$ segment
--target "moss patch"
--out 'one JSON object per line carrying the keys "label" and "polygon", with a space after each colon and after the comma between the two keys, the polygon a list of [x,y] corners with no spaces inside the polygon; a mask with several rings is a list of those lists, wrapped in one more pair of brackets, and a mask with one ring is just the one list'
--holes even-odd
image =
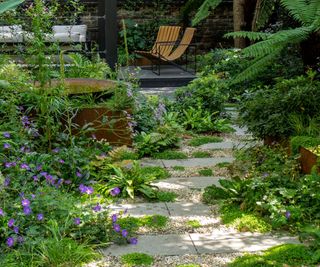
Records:
{"label": "moss patch", "polygon": [[269,249],[261,255],[246,255],[238,258],[229,265],[231,267],[267,267],[271,266],[275,267],[292,266],[315,266],[315,264],[312,260],[312,252],[306,247],[302,245],[287,244],[285,245],[277,246]]}
{"label": "moss patch", "polygon": [[193,158],[208,158],[210,157],[210,153],[205,151],[195,151],[197,152],[193,152],[192,155]]}
{"label": "moss patch", "polygon": [[215,136],[199,136],[201,137],[196,137],[190,140],[189,143],[190,146],[196,146],[194,147],[200,146],[204,144],[211,143],[215,143],[222,142],[223,140],[223,138]]}
{"label": "moss patch", "polygon": [[141,253],[129,253],[131,254],[126,254],[122,256],[121,257],[121,261],[124,265],[125,266],[131,267],[136,266],[150,266],[153,264],[154,260],[155,259],[151,256],[147,254]]}
{"label": "moss patch", "polygon": [[211,169],[201,169],[203,170],[199,170],[199,175],[202,176],[212,176],[213,174],[213,170]]}
{"label": "moss patch", "polygon": [[152,176],[159,180],[160,179],[165,179],[170,177],[170,173],[164,168],[156,166],[145,166],[147,167],[142,167],[140,172],[142,176],[147,176],[151,177]]}
{"label": "moss patch", "polygon": [[167,160],[174,159],[187,159],[188,157],[185,153],[178,151],[170,150],[169,150],[159,153],[153,155],[153,158],[158,159],[169,159]]}

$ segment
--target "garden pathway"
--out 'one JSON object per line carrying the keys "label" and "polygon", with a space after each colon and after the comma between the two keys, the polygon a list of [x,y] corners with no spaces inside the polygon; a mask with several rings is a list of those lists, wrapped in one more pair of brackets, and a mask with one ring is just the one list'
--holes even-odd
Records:
{"label": "garden pathway", "polygon": [[[240,233],[233,229],[227,228],[222,226],[218,215],[214,211],[214,207],[203,204],[200,200],[195,201],[187,194],[201,194],[201,190],[212,184],[219,185],[219,179],[228,177],[217,176],[209,177],[196,176],[186,177],[175,176],[155,183],[162,190],[176,192],[182,196],[177,202],[159,203],[142,203],[115,205],[110,208],[115,212],[127,209],[130,216],[159,215],[167,216],[172,220],[181,220],[185,223],[189,220],[198,220],[203,226],[205,230],[197,232],[193,229],[185,230],[165,231],[165,233],[148,233],[138,236],[138,244],[123,246],[113,245],[102,251],[106,257],[114,257],[129,253],[137,252],[146,253],[151,255],[164,256],[198,255],[200,257],[204,257],[209,254],[220,255],[237,252],[239,253],[261,251],[271,247],[285,243],[300,243],[296,237],[276,236],[268,234],[248,233]],[[160,166],[172,170],[172,166],[180,166],[188,168],[202,167],[212,167],[218,163],[233,162],[232,153],[230,156],[195,159],[177,160],[144,160],[143,164],[149,166]],[[244,141],[251,137],[246,132],[246,130],[235,125],[236,132],[230,137],[225,138],[225,142],[208,144],[199,147],[204,150],[217,149],[226,151],[236,147],[250,146],[253,142]],[[229,110],[232,116],[237,115],[233,109]],[[202,265],[205,266],[219,266],[217,265]],[[160,265],[159,266],[167,266],[166,264]],[[207,223],[208,228],[205,228]]]}

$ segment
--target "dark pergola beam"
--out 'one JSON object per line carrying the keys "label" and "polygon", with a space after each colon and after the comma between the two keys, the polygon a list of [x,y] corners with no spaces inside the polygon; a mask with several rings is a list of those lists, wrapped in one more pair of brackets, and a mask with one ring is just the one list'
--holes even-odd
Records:
{"label": "dark pergola beam", "polygon": [[117,62],[117,53],[118,33],[117,10],[117,0],[99,0],[99,20],[98,24],[99,28],[99,39],[98,41],[99,45],[99,49],[101,57],[105,59],[109,66],[113,69],[115,69]]}

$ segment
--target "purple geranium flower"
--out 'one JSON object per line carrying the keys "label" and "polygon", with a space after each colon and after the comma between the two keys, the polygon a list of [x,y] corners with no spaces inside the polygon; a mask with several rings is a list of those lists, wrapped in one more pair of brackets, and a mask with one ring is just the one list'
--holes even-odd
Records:
{"label": "purple geranium flower", "polygon": [[57,153],[59,153],[60,149],[58,148],[56,148],[52,150],[52,152]]}
{"label": "purple geranium flower", "polygon": [[77,177],[81,178],[82,176],[81,172],[77,171],[76,174]]}
{"label": "purple geranium flower", "polygon": [[93,211],[97,212],[101,211],[101,207],[102,208],[100,204],[98,204],[92,208],[93,210]]}
{"label": "purple geranium flower", "polygon": [[37,219],[38,221],[42,221],[44,219],[44,215],[41,213],[37,215]]}
{"label": "purple geranium flower", "polygon": [[11,145],[7,143],[4,143],[3,145],[4,149],[10,149]]}
{"label": "purple geranium flower", "polygon": [[21,169],[30,170],[30,168],[28,164],[24,163],[23,162],[20,166]]}
{"label": "purple geranium flower", "polygon": [[79,218],[75,218],[74,221],[75,224],[78,225],[81,223],[81,219]]}
{"label": "purple geranium flower", "polygon": [[116,214],[113,214],[111,218],[112,218],[112,222],[115,223],[117,220],[118,219]]}
{"label": "purple geranium flower", "polygon": [[127,237],[128,235],[128,231],[124,229],[123,231],[122,229],[122,235],[123,237]]}
{"label": "purple geranium flower", "polygon": [[121,228],[120,229],[120,225],[116,224],[113,226],[113,228],[116,232],[120,232]]}
{"label": "purple geranium flower", "polygon": [[4,186],[4,187],[8,187],[11,181],[9,177],[7,177],[6,179],[5,177]]}
{"label": "purple geranium flower", "polygon": [[6,242],[6,243],[8,247],[12,247],[14,245],[14,241],[15,242],[13,237],[9,237]]}
{"label": "purple geranium flower", "polygon": [[32,211],[30,207],[29,206],[25,206],[23,209],[24,214],[26,215],[30,215]]}
{"label": "purple geranium flower", "polygon": [[138,243],[138,239],[136,238],[130,238],[129,242],[131,243],[129,244],[136,245]]}
{"label": "purple geranium flower", "polygon": [[95,190],[91,187],[86,187],[85,193],[89,195],[93,193],[94,191]]}
{"label": "purple geranium flower", "polygon": [[286,211],[285,216],[288,220],[291,216],[291,215],[290,211]]}
{"label": "purple geranium flower", "polygon": [[3,209],[0,208],[0,216],[4,216],[4,212]]}
{"label": "purple geranium flower", "polygon": [[8,132],[4,132],[3,135],[5,138],[10,138],[11,136],[12,135]]}
{"label": "purple geranium flower", "polygon": [[59,163],[64,164],[65,162],[62,158],[61,160],[60,158]]}
{"label": "purple geranium flower", "polygon": [[19,232],[19,227],[15,226],[13,229],[13,230],[17,235]]}
{"label": "purple geranium flower", "polygon": [[16,221],[12,218],[10,219],[9,219],[8,223],[8,227],[13,227],[13,226],[15,222]]}
{"label": "purple geranium flower", "polygon": [[70,180],[65,180],[65,184],[71,184],[73,182]]}
{"label": "purple geranium flower", "polygon": [[121,190],[117,187],[115,188],[113,188],[110,192],[110,193],[112,196],[116,196],[120,194]]}
{"label": "purple geranium flower", "polygon": [[24,243],[24,239],[23,236],[18,236],[18,239],[17,239],[20,244]]}
{"label": "purple geranium flower", "polygon": [[27,207],[30,206],[30,201],[27,199],[23,199],[21,202],[21,203],[23,207]]}

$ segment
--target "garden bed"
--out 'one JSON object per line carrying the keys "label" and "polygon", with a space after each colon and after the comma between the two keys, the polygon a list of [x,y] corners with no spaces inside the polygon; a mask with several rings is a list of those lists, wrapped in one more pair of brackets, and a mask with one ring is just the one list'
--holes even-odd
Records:
{"label": "garden bed", "polygon": [[[310,174],[314,166],[316,166],[318,161],[318,157],[317,155],[306,148],[304,147],[300,147],[299,152],[300,152],[300,156],[299,160],[301,165],[301,169],[303,173],[308,174]],[[320,167],[317,167],[318,173],[320,173]]]}

